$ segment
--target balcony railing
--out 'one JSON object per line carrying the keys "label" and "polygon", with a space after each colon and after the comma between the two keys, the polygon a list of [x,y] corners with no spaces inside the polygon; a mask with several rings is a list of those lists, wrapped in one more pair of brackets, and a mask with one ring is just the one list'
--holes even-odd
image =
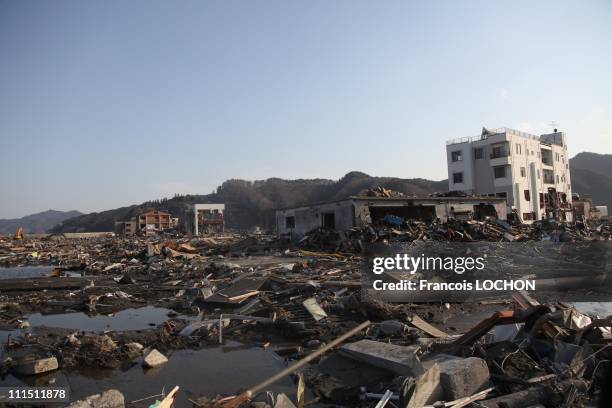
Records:
{"label": "balcony railing", "polygon": [[506,157],[508,157],[511,155],[507,152],[503,151],[501,152],[494,152],[490,154],[490,159],[494,159]]}

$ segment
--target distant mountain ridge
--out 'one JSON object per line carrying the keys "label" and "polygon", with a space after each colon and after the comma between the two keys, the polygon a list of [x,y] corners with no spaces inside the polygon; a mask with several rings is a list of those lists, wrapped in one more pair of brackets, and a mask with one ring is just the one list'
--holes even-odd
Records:
{"label": "distant mountain ridge", "polygon": [[43,233],[48,231],[65,220],[82,215],[84,214],[76,210],[70,211],[64,211],[48,210],[42,212],[25,216],[21,218],[13,219],[0,219],[0,234],[7,235],[15,233],[17,229],[21,226],[24,228],[24,232],[29,233]]}
{"label": "distant mountain ridge", "polygon": [[373,177],[361,172],[353,171],[336,181],[325,179],[308,179],[286,180],[277,178],[255,181],[249,181],[233,179],[225,181],[214,193],[206,195],[188,195],[159,200],[102,212],[82,215],[65,221],[52,230],[56,232],[112,231],[115,221],[126,220],[134,216],[140,211],[147,208],[164,209],[176,216],[182,216],[188,203],[226,203],[226,221],[229,228],[250,228],[257,225],[270,228],[274,226],[275,209],[302,205],[322,201],[342,199],[374,187],[381,186],[410,195],[425,195],[435,192],[443,192],[448,190],[447,181],[433,181],[422,179],[406,179],[387,177]]}
{"label": "distant mountain ridge", "polygon": [[[423,179],[406,179],[391,177],[373,177],[361,172],[353,171],[336,181],[327,179],[306,179],[288,180],[277,178],[255,181],[249,181],[234,179],[225,181],[214,193],[206,195],[178,195],[170,199],[163,199],[101,212],[82,215],[66,220],[52,230],[56,232],[112,231],[116,221],[129,219],[145,208],[165,209],[175,216],[182,216],[187,204],[196,202],[203,203],[225,203],[227,226],[234,228],[249,228],[255,226],[274,227],[274,209],[303,205],[323,201],[342,199],[374,187],[380,186],[412,195],[425,195],[436,192],[445,192],[449,189],[447,180],[435,181]],[[608,205],[612,210],[612,155],[585,152],[577,155],[570,160],[572,183],[572,192],[591,196],[595,204]]]}
{"label": "distant mountain ridge", "polygon": [[570,160],[570,172],[572,183],[572,191],[577,194],[591,196],[595,205],[607,205],[610,211],[612,208],[612,154],[580,153]]}

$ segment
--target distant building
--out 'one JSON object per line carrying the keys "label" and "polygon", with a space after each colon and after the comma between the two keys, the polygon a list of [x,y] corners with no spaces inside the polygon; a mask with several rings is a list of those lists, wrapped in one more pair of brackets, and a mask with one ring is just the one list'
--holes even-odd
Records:
{"label": "distant building", "polygon": [[137,222],[135,218],[128,221],[115,221],[115,234],[122,236],[130,236],[136,234],[137,230]]}
{"label": "distant building", "polygon": [[444,222],[450,218],[459,219],[483,219],[488,216],[506,219],[506,199],[493,197],[380,197],[354,196],[345,199],[285,209],[276,210],[276,229],[279,236],[294,239],[300,238],[313,229],[324,227],[341,231],[346,231],[352,228],[364,226],[391,218],[430,221],[437,218]]}
{"label": "distant building", "polygon": [[178,218],[173,218],[169,212],[158,210],[148,210],[138,214],[137,216],[127,221],[119,221],[115,223],[115,232],[119,235],[123,235],[127,236],[137,234],[147,235],[156,234],[169,229],[175,228],[178,224]]}
{"label": "distant building", "polygon": [[575,194],[572,198],[572,203],[574,214],[574,219],[579,220],[585,219],[587,220],[595,218],[596,209],[593,205],[591,197],[582,197]]}
{"label": "distant building", "polygon": [[460,191],[471,194],[506,198],[509,211],[516,211],[524,222],[550,218],[572,221],[572,195],[566,137],[565,132],[557,132],[537,136],[509,128],[489,130],[483,128],[481,136],[463,138],[447,141],[448,180],[450,191]]}
{"label": "distant building", "polygon": [[149,210],[138,215],[138,228],[140,232],[144,232],[145,234],[158,233],[176,226],[176,222],[168,212],[156,210]]}
{"label": "distant building", "polygon": [[184,218],[186,230],[196,236],[200,235],[201,233],[222,232],[224,231],[225,223],[225,204],[192,204],[194,205],[189,205]]}
{"label": "distant building", "polygon": [[596,212],[596,216],[599,218],[605,218],[609,217],[608,206],[606,205],[597,205],[599,206],[595,206]]}

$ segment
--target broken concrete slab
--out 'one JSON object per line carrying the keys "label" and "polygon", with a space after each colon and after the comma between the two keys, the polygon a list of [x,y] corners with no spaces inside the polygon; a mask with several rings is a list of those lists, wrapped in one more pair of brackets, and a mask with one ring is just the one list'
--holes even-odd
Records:
{"label": "broken concrete slab", "polygon": [[423,361],[423,366],[427,368],[431,367],[436,364],[439,365],[440,373],[440,382],[444,392],[444,400],[455,400],[472,395],[488,387],[490,378],[490,373],[485,360],[477,357],[462,358],[443,354],[438,354],[427,360]]}
{"label": "broken concrete slab", "polygon": [[309,298],[304,300],[302,304],[306,308],[313,318],[317,322],[326,318],[327,318],[327,314],[320,306],[315,298]]}
{"label": "broken concrete slab", "polygon": [[168,362],[168,359],[161,353],[157,349],[153,349],[147,353],[143,359],[143,364],[147,367],[157,367],[164,364]]}
{"label": "broken concrete slab", "polygon": [[365,387],[369,389],[375,387],[380,384],[392,381],[396,374],[389,371],[345,356],[340,353],[332,353],[331,355],[322,358],[316,368],[312,367],[305,370],[305,377],[306,381],[312,389],[316,389],[316,393],[325,397],[338,403],[349,404],[359,398],[361,388]]}
{"label": "broken concrete slab", "polygon": [[400,375],[418,376],[424,373],[424,369],[417,355],[420,347],[410,346],[401,346],[369,340],[361,340],[356,342],[347,344],[341,347],[340,351],[347,356],[390,371]]}
{"label": "broken concrete slab", "polygon": [[110,389],[101,394],[97,394],[87,397],[82,400],[76,401],[67,406],[67,408],[125,408],[125,402],[124,397],[122,393],[115,389]]}
{"label": "broken concrete slab", "polygon": [[31,357],[25,357],[18,360],[13,361],[13,370],[17,373],[23,375],[35,375],[44,373],[58,369],[59,366],[56,357],[39,358]]}
{"label": "broken concrete slab", "polygon": [[296,408],[296,406],[295,405],[287,395],[283,393],[279,393],[276,398],[276,402],[274,406],[274,408]]}

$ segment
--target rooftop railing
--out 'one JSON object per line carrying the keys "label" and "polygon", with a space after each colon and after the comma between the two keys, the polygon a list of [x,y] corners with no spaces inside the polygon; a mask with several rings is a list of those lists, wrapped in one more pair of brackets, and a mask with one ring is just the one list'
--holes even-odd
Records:
{"label": "rooftop railing", "polygon": [[476,141],[482,140],[486,140],[490,136],[507,133],[510,134],[530,139],[539,141],[540,137],[535,135],[524,132],[514,129],[505,127],[494,129],[488,129],[489,133],[483,135],[463,137],[449,140],[445,143],[448,145],[463,143],[470,143]]}

